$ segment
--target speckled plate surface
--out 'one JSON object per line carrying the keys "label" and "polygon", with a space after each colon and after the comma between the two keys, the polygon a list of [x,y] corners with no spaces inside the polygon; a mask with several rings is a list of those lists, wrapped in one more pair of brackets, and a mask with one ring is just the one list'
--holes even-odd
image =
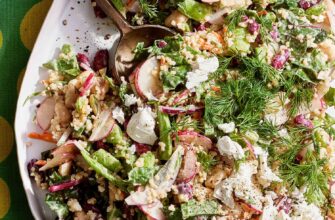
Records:
{"label": "speckled plate surface", "polygon": [[38,98],[30,100],[24,105],[27,96],[44,88],[40,83],[42,79],[47,78],[47,71],[40,66],[56,56],[60,47],[65,43],[71,44],[77,52],[81,52],[86,53],[91,59],[97,49],[112,49],[114,42],[118,40],[119,34],[117,30],[109,19],[103,19],[95,18],[90,0],[55,0],[45,20],[31,55],[23,81],[17,105],[15,124],[16,140],[20,172],[24,187],[33,216],[37,219],[56,219],[51,211],[44,203],[44,192],[36,187],[35,183],[30,178],[26,167],[28,162],[33,158],[38,158],[41,152],[53,147],[46,142],[36,141],[27,138],[27,133],[32,132],[42,132],[33,121],[35,115],[36,105],[42,100]]}

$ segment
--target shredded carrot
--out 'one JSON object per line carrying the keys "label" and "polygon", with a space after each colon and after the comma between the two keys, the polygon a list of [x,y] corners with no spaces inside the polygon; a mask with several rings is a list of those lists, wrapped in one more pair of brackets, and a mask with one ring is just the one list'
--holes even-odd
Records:
{"label": "shredded carrot", "polygon": [[47,132],[43,132],[42,134],[34,132],[31,133],[30,134],[29,132],[28,137],[34,139],[42,140],[47,142],[56,143],[56,142],[53,138],[51,133]]}
{"label": "shredded carrot", "polygon": [[217,32],[213,31],[213,33],[221,44],[222,43],[224,42],[222,36]]}
{"label": "shredded carrot", "polygon": [[267,13],[267,11],[265,10],[263,10],[256,13],[260,16],[268,14]]}
{"label": "shredded carrot", "polygon": [[39,160],[34,163],[34,164],[38,166],[44,166],[47,162],[44,160]]}
{"label": "shredded carrot", "polygon": [[216,86],[211,86],[211,89],[216,92],[220,92],[221,88],[220,90],[220,87]]}

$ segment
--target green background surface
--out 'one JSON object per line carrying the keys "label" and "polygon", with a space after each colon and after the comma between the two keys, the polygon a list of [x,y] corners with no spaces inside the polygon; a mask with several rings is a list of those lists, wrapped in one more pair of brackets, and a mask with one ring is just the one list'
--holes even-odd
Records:
{"label": "green background surface", "polygon": [[0,184],[0,219],[21,220],[26,220],[33,219],[27,201],[23,188],[19,172],[16,153],[16,148],[13,136],[13,129],[16,104],[16,100],[18,96],[20,84],[20,78],[22,78],[32,47],[43,20],[53,0],[0,0]]}

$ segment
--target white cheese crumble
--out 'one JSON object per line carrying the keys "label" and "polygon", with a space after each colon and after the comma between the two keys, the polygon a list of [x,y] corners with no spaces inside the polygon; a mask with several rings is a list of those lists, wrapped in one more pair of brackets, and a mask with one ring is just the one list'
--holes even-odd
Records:
{"label": "white cheese crumble", "polygon": [[113,118],[117,120],[120,124],[123,124],[125,122],[124,113],[122,109],[123,108],[121,108],[118,106],[113,110],[112,115],[113,113]]}
{"label": "white cheese crumble", "polygon": [[245,163],[241,164],[239,170],[230,177],[221,181],[220,183],[215,186],[214,192],[213,196],[221,201],[230,208],[234,208],[235,206],[234,196],[237,198],[242,200],[247,203],[255,209],[262,210],[262,202],[263,197],[261,191],[253,184],[252,179],[252,175],[257,174],[257,161],[250,161]]}
{"label": "white cheese crumble", "polygon": [[153,145],[158,138],[157,137],[154,130],[155,126],[155,119],[156,115],[152,112],[150,107],[147,107],[143,108],[139,108],[139,111],[132,116],[128,124],[126,132],[132,139],[140,143],[146,144]]}
{"label": "white cheese crumble", "polygon": [[124,106],[130,107],[132,105],[136,104],[138,100],[135,96],[134,94],[129,94],[131,95],[125,94],[124,96],[125,100],[124,104],[126,105]]}
{"label": "white cheese crumble", "polygon": [[242,159],[244,156],[244,152],[241,146],[236,142],[232,140],[231,139],[229,136],[224,136],[218,139],[217,146],[220,153],[220,154],[225,155],[231,156],[235,159]]}
{"label": "white cheese crumble", "polygon": [[282,182],[282,180],[269,168],[267,163],[268,153],[263,150],[263,151],[259,156],[259,171],[257,177],[259,182],[262,186],[266,188],[267,187],[273,182]]}
{"label": "white cheese crumble", "polygon": [[220,124],[219,123],[218,128],[225,133],[232,133],[235,129],[235,123],[233,122],[229,122],[231,123],[226,123]]}
{"label": "white cheese crumble", "polygon": [[70,211],[73,212],[83,211],[82,210],[82,208],[77,199],[69,199],[67,203],[68,206]]}
{"label": "white cheese crumble", "polygon": [[186,84],[186,88],[191,89],[195,88],[201,84],[201,83],[206,81],[208,80],[208,76],[209,74],[214,72],[218,69],[219,65],[219,62],[217,57],[214,56],[209,58],[199,57],[192,65],[192,71],[188,72],[186,76],[187,80]]}

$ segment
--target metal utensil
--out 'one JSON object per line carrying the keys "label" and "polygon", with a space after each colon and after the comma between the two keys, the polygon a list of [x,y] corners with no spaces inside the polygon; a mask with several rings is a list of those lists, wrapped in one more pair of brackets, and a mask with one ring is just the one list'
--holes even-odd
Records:
{"label": "metal utensil", "polygon": [[133,51],[139,42],[144,42],[145,46],[151,45],[155,40],[164,38],[166,36],[171,36],[175,34],[174,31],[166,27],[159,25],[150,25],[134,26],[130,25],[109,0],[96,0],[97,5],[112,19],[122,34],[116,49],[115,56],[112,56],[110,64],[110,68],[115,79],[120,83],[121,81],[121,76],[128,77],[131,73],[134,68],[139,62],[134,60],[134,55]]}

